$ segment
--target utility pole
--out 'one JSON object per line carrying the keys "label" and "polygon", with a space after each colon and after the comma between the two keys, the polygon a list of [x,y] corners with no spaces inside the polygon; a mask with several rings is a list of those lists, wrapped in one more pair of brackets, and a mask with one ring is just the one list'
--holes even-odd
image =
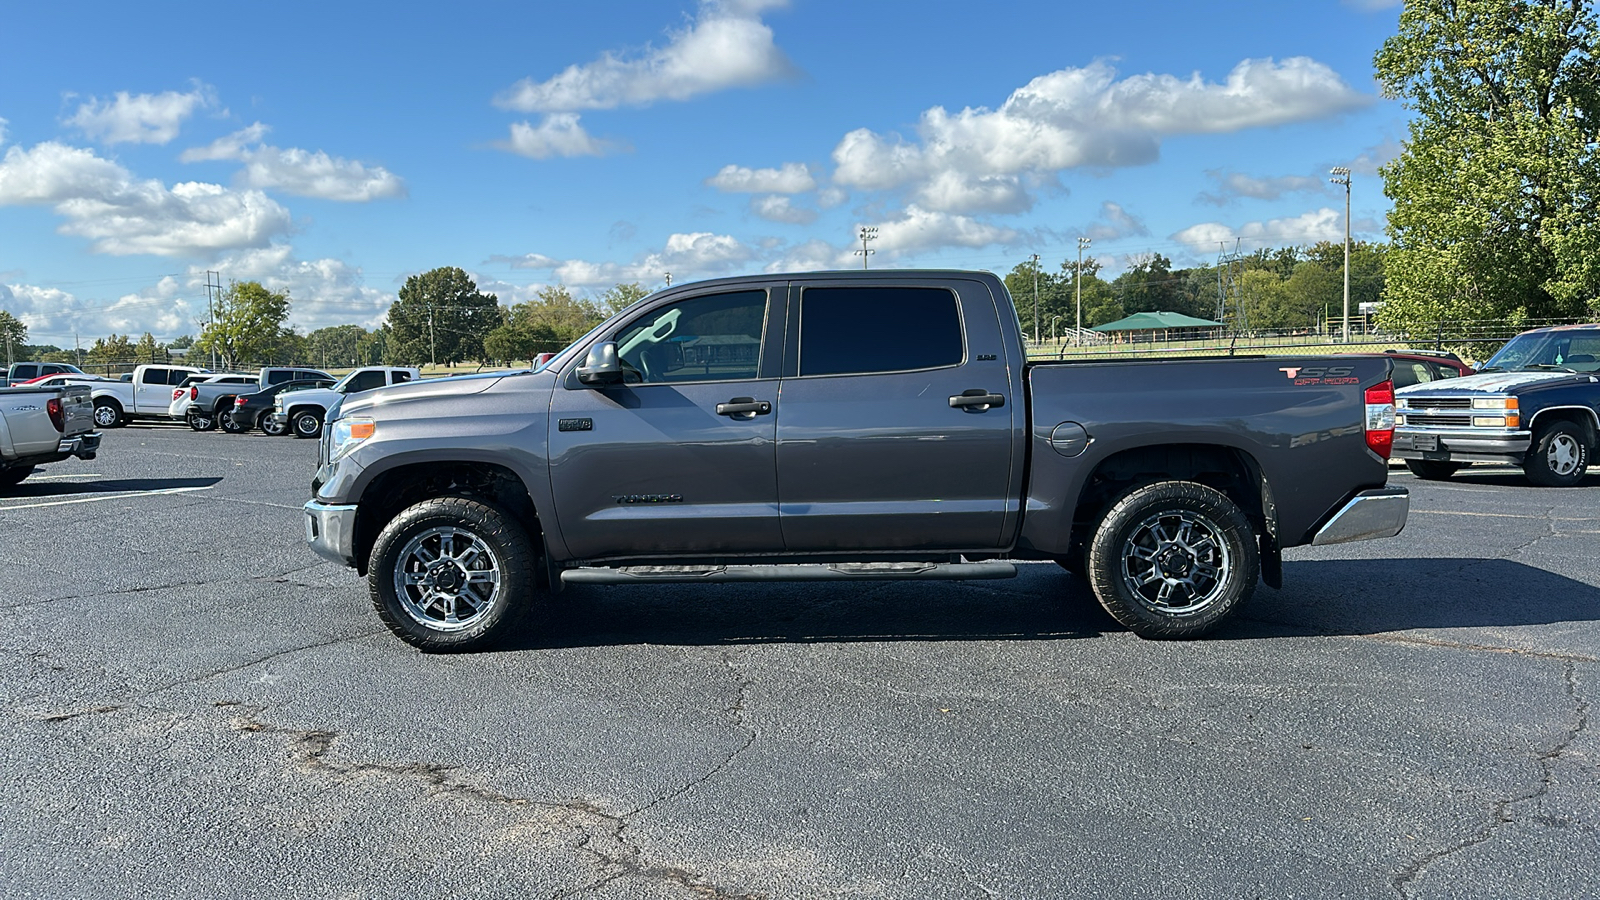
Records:
{"label": "utility pole", "polygon": [[[214,332],[215,320],[215,306],[213,288],[215,288],[216,295],[220,295],[221,289],[219,272],[207,270],[208,321],[206,326]],[[211,367],[214,371],[217,367],[217,336],[213,333],[208,342],[211,346],[212,363]]]}
{"label": "utility pole", "polygon": [[1082,341],[1082,304],[1081,300],[1082,262],[1082,257],[1084,249],[1092,244],[1091,239],[1081,236],[1077,239],[1078,253],[1078,260],[1075,278],[1077,315],[1075,338],[1074,343],[1081,345]]}
{"label": "utility pole", "polygon": [[436,358],[434,323],[434,316],[432,304],[428,304],[428,322],[430,342],[430,367],[436,367]]}
{"label": "utility pole", "polygon": [[1040,328],[1039,293],[1039,286],[1038,281],[1040,256],[1036,253],[1031,255],[1031,260],[1033,265],[1034,297],[1034,334],[1036,343],[1042,343],[1042,332]]}
{"label": "utility pole", "polygon": [[878,228],[875,226],[862,226],[859,231],[859,238],[862,243],[862,249],[854,252],[855,255],[861,255],[863,258],[863,266],[864,270],[868,268],[868,257],[876,251],[868,247],[868,242],[877,239]]}
{"label": "utility pole", "polygon": [[1336,176],[1329,179],[1331,183],[1343,185],[1346,194],[1345,213],[1344,262],[1343,308],[1342,342],[1348,344],[1350,340],[1349,330],[1350,306],[1350,210],[1351,171],[1348,167],[1335,167],[1330,170],[1330,174]]}

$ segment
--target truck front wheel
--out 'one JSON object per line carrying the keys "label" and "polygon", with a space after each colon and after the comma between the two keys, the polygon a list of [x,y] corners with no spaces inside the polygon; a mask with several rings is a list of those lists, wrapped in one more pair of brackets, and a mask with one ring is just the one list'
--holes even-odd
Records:
{"label": "truck front wheel", "polygon": [[368,572],[369,594],[380,617],[395,634],[412,645],[431,652],[454,652],[480,649],[509,631],[532,601],[533,550],[524,530],[509,514],[489,503],[461,497],[432,498],[405,509],[384,527],[374,545]]}
{"label": "truck front wheel", "polygon": [[1419,479],[1440,481],[1447,480],[1461,468],[1461,464],[1435,460],[1422,460],[1408,459],[1404,462],[1408,470]]}
{"label": "truck front wheel", "polygon": [[1574,486],[1583,480],[1588,467],[1588,449],[1582,429],[1574,423],[1559,421],[1540,431],[1524,460],[1523,467],[1526,477],[1536,485],[1555,487]]}
{"label": "truck front wheel", "polygon": [[323,412],[319,409],[301,409],[293,412],[290,416],[290,427],[295,437],[308,439],[320,437],[323,425]]}
{"label": "truck front wheel", "polygon": [[1167,480],[1133,489],[1116,501],[1100,522],[1089,544],[1087,577],[1100,603],[1112,617],[1143,638],[1193,638],[1213,629],[1253,594],[1260,570],[1259,550],[1252,527],[1238,506],[1221,491],[1193,482]]}

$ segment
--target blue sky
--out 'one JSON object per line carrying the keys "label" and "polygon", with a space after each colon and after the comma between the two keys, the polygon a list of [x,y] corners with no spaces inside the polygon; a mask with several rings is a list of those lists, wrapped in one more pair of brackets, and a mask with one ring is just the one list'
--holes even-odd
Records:
{"label": "blue sky", "polygon": [[859,266],[857,229],[877,226],[873,267],[938,266],[1006,271],[1035,252],[1049,268],[1075,256],[1080,235],[1110,273],[1153,251],[1181,266],[1215,261],[1219,246],[1281,246],[1342,238],[1343,193],[1326,182],[1332,165],[1354,170],[1352,225],[1357,238],[1381,239],[1387,204],[1375,169],[1398,153],[1409,116],[1373,84],[1372,55],[1396,27],[1399,0],[1277,0],[1228,4],[777,0],[385,5],[353,3],[23,4],[7,10],[0,68],[0,306],[27,322],[34,344],[149,331],[163,340],[198,330],[207,271],[290,291],[296,328],[378,323],[407,275],[458,265],[509,306],[556,282],[590,297],[621,281],[660,285],[728,274]]}

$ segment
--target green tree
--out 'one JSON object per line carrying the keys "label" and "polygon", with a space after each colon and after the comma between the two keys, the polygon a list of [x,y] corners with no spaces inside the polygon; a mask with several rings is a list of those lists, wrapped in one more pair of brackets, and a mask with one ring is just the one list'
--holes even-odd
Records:
{"label": "green tree", "polygon": [[481,293],[473,279],[459,267],[441,267],[407,279],[386,316],[391,331],[384,356],[390,363],[455,363],[469,359],[480,360],[485,357],[483,339],[502,323],[502,312],[495,295]]}
{"label": "green tree", "polygon": [[125,336],[113,333],[107,338],[97,339],[94,344],[85,354],[88,361],[99,364],[126,363],[135,361],[136,357],[135,345]]}
{"label": "green tree", "polygon": [[271,291],[258,282],[231,281],[215,308],[215,320],[205,327],[191,348],[190,359],[196,359],[215,352],[225,368],[281,359],[292,351],[295,335],[284,326],[290,307],[288,293]]}
{"label": "green tree", "polygon": [[651,292],[639,283],[635,282],[626,284],[618,284],[601,295],[600,300],[600,308],[609,315],[622,311],[645,297]]}
{"label": "green tree", "polygon": [[146,331],[134,346],[134,355],[137,361],[144,363],[163,362],[167,361],[167,349],[166,345],[158,343],[151,334]]}
{"label": "green tree", "polygon": [[1374,62],[1383,91],[1415,112],[1403,154],[1381,170],[1393,206],[1387,221],[1392,243],[1381,318],[1392,326],[1415,327],[1450,319],[1580,316],[1600,293],[1600,223],[1593,214],[1594,197],[1600,196],[1597,132],[1600,128],[1600,35],[1592,6],[1587,0],[1407,0],[1397,34],[1386,40]]}
{"label": "green tree", "polygon": [[[490,356],[502,360],[531,359],[539,353],[556,351],[582,336],[607,316],[594,302],[575,298],[562,284],[544,287],[536,293],[536,300],[516,305],[506,312],[504,326],[491,333]],[[620,298],[627,296],[633,286],[619,285],[602,297]]]}
{"label": "green tree", "polygon": [[308,362],[324,369],[357,366],[361,364],[362,355],[361,348],[362,341],[368,334],[366,329],[358,325],[349,324],[322,328],[311,332],[306,338]]}
{"label": "green tree", "polygon": [[27,337],[27,326],[17,318],[7,311],[0,310],[0,352],[6,353],[7,365],[19,358]]}
{"label": "green tree", "polygon": [[168,349],[181,349],[186,350],[194,345],[195,339],[192,335],[181,335],[168,343]]}

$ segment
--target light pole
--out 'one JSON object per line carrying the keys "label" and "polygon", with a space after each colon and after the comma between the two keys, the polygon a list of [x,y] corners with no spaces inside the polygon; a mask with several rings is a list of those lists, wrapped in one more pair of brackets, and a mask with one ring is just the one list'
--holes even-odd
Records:
{"label": "light pole", "polygon": [[1342,342],[1348,344],[1350,339],[1349,330],[1350,307],[1350,209],[1351,171],[1348,167],[1335,167],[1330,170],[1330,182],[1344,186],[1346,194],[1345,215],[1344,264]]}
{"label": "light pole", "polygon": [[1053,315],[1051,322],[1052,344],[1057,344],[1057,337],[1056,324],[1062,316],[1060,315]]}
{"label": "light pole", "polygon": [[864,226],[859,229],[859,238],[862,243],[862,249],[854,252],[857,255],[861,255],[863,259],[863,266],[864,270],[868,268],[868,257],[876,251],[868,247],[868,242],[877,239],[878,228],[874,226]]}
{"label": "light pole", "polygon": [[1039,255],[1035,253],[1031,255],[1031,260],[1033,265],[1034,287],[1034,335],[1042,337],[1042,331],[1040,327],[1039,296],[1038,280],[1039,270]]}
{"label": "light pole", "polygon": [[1078,248],[1078,260],[1075,278],[1077,317],[1074,344],[1082,344],[1082,314],[1081,291],[1082,260],[1083,250],[1092,243],[1090,238],[1080,236],[1077,240]]}

